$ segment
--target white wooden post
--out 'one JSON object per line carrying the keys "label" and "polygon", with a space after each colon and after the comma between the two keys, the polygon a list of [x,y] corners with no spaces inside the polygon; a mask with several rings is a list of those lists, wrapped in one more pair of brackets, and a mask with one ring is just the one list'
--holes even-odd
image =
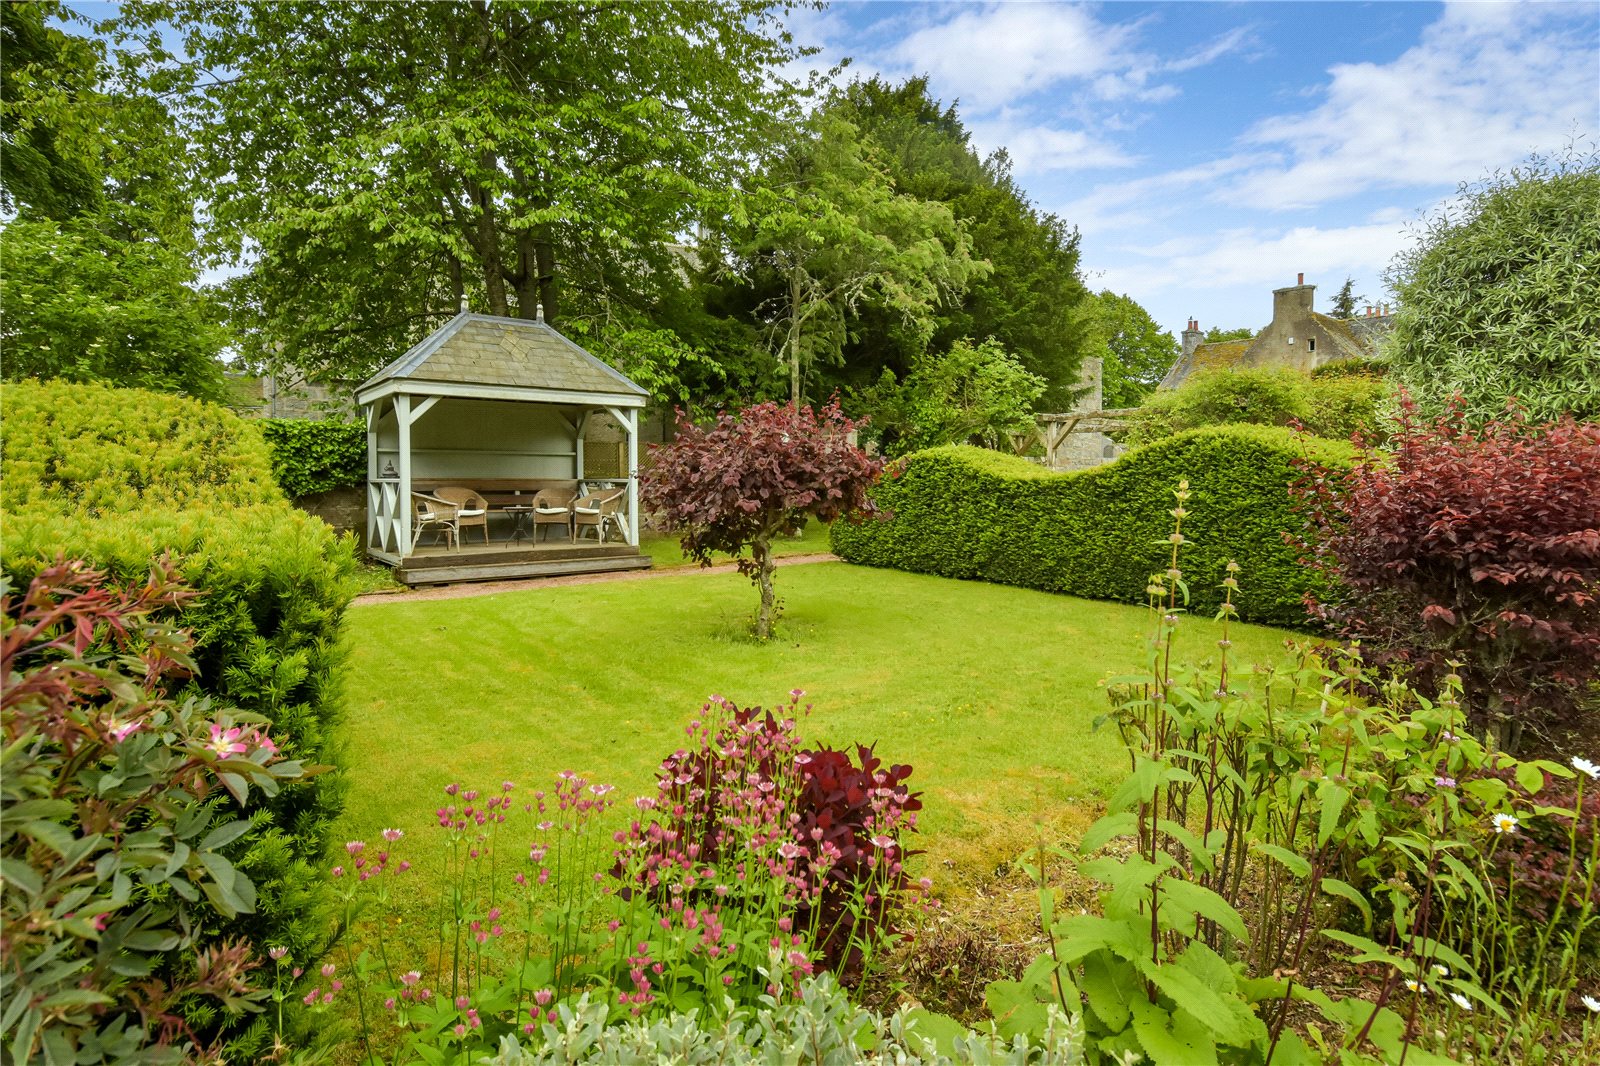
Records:
{"label": "white wooden post", "polygon": [[629,533],[629,542],[637,548],[639,541],[639,519],[637,410],[629,410],[624,424],[626,428],[628,451],[627,474],[628,478],[627,489]]}
{"label": "white wooden post", "polygon": [[411,396],[401,393],[394,397],[398,436],[399,468],[399,484],[397,505],[400,510],[400,541],[395,552],[403,558],[411,554],[412,541],[413,505],[411,497],[412,488],[411,451]]}
{"label": "white wooden post", "polygon": [[586,428],[591,412],[585,411],[578,416],[574,429],[574,478],[581,481],[584,477],[586,461],[585,454],[585,443],[584,439]]}
{"label": "white wooden post", "polygon": [[373,546],[382,547],[377,538],[378,525],[377,448],[376,419],[376,403],[361,406],[366,428],[367,458],[367,482],[364,495],[367,503],[366,544],[370,551]]}

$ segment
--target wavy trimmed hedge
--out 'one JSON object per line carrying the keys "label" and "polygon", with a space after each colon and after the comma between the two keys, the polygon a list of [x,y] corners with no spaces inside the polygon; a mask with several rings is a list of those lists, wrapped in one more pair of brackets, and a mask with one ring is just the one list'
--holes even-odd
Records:
{"label": "wavy trimmed hedge", "polygon": [[1187,478],[1191,489],[1183,565],[1195,612],[1215,611],[1227,562],[1234,558],[1243,568],[1237,602],[1244,619],[1265,624],[1305,625],[1302,597],[1314,581],[1281,536],[1303,524],[1292,512],[1287,487],[1295,476],[1291,461],[1304,456],[1332,466],[1349,466],[1354,452],[1343,442],[1296,436],[1287,429],[1256,426],[1221,426],[1185,432],[1126,454],[1115,463],[1082,472],[1054,474],[1022,459],[966,446],[948,446],[915,453],[898,462],[874,490],[874,499],[894,516],[888,520],[833,524],[833,550],[848,562],[1056,591],[1087,598],[1143,603],[1151,574],[1166,569],[1176,485]]}
{"label": "wavy trimmed hedge", "polygon": [[[277,487],[259,430],[221,407],[169,394],[57,382],[18,382],[4,388],[5,432],[0,442],[0,519],[5,523],[0,568],[14,587],[23,585],[57,555],[86,560],[123,580],[143,579],[154,557],[169,553],[185,580],[202,593],[176,619],[195,634],[197,673],[188,690],[270,718],[273,737],[289,757],[315,764],[335,763],[340,716],[341,623],[352,589],[354,553],[326,524],[294,508]],[[332,895],[322,872],[334,821],[342,810],[344,785],[339,774],[325,774],[286,788],[257,814],[254,828],[228,849],[230,858],[257,883],[257,913],[210,930],[217,937],[246,936],[259,947],[283,944],[304,964],[323,948]],[[233,1058],[249,1062],[269,1049],[270,1029],[261,1015],[226,1021],[220,1017],[191,1019],[199,1030],[227,1030]]]}

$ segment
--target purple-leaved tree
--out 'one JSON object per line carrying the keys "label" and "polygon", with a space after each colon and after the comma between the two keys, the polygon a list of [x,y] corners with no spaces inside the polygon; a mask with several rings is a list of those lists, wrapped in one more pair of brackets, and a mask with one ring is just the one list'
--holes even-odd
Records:
{"label": "purple-leaved tree", "polygon": [[679,533],[684,554],[707,567],[715,550],[735,555],[739,568],[760,588],[760,604],[754,632],[759,639],[768,639],[777,612],[773,581],[772,541],[778,535],[797,535],[811,517],[828,523],[840,517],[853,519],[875,512],[867,491],[880,474],[881,464],[852,443],[851,434],[859,424],[844,417],[835,399],[818,410],[769,402],[752,406],[735,413],[721,412],[710,427],[699,427],[681,415],[677,440],[653,449],[653,464],[642,478],[642,502],[673,532]]}

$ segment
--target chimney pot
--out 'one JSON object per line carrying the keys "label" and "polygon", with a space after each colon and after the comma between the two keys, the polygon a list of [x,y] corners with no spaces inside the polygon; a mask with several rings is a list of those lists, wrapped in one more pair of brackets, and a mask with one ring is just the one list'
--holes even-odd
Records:
{"label": "chimney pot", "polygon": [[1297,273],[1297,285],[1304,285],[1304,272]]}

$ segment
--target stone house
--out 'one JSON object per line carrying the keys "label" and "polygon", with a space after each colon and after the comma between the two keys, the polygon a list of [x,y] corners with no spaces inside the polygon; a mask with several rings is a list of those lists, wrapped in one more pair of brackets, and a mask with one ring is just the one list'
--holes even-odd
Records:
{"label": "stone house", "polygon": [[1177,388],[1196,370],[1219,368],[1236,369],[1265,366],[1282,366],[1308,372],[1322,365],[1344,359],[1377,356],[1380,345],[1393,329],[1393,318],[1387,305],[1366,308],[1365,315],[1341,320],[1314,310],[1315,285],[1306,284],[1301,272],[1295,285],[1273,290],[1273,320],[1253,338],[1207,343],[1196,319],[1190,319],[1183,334],[1181,355],[1160,383],[1162,389]]}

